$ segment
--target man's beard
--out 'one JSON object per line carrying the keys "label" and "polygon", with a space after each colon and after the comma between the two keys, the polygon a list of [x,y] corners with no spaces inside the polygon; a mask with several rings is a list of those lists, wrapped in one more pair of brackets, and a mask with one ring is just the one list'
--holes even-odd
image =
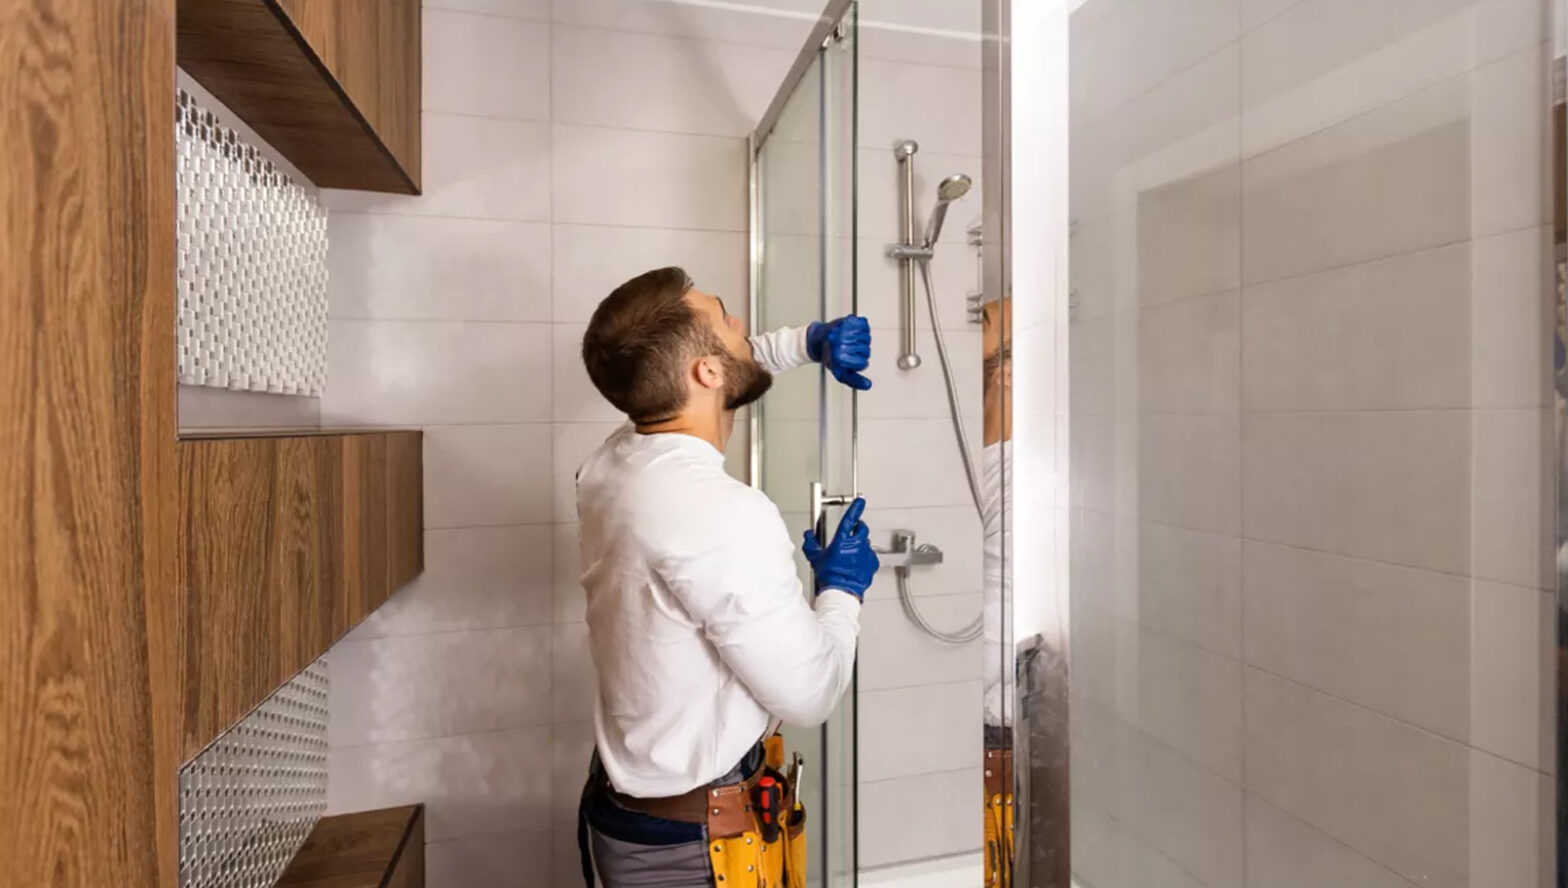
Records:
{"label": "man's beard", "polygon": [[753,359],[739,359],[726,351],[720,353],[725,373],[725,409],[733,411],[751,404],[758,400],[770,389],[773,382],[773,375]]}

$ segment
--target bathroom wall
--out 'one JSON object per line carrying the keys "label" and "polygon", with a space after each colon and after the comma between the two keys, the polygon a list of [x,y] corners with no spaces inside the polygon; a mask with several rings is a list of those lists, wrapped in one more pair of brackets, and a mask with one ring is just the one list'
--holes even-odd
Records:
{"label": "bathroom wall", "polygon": [[1084,888],[1153,883],[1213,888],[1317,886],[1544,886],[1553,884],[1552,543],[1548,121],[1547,5],[1539,0],[1185,0],[1091,0],[1071,18],[1072,406],[1072,864]]}
{"label": "bathroom wall", "polygon": [[[860,305],[874,327],[873,392],[861,399],[860,429],[862,485],[868,500],[867,521],[880,538],[901,527],[944,550],[943,566],[917,569],[909,581],[923,613],[936,626],[955,631],[979,617],[981,605],[981,530],[955,443],[923,290],[919,291],[918,346],[924,364],[912,372],[897,369],[901,306],[897,264],[883,255],[887,245],[899,240],[898,169],[891,149],[897,140],[916,139],[916,217],[922,230],[940,180],[953,173],[967,173],[976,182],[968,195],[951,207],[933,266],[940,322],[950,350],[976,468],[981,467],[981,327],[966,320],[966,297],[979,289],[977,251],[967,243],[967,228],[980,222],[982,152],[980,2],[865,0],[860,4],[858,210]],[[925,636],[901,611],[892,574],[886,570],[869,594],[862,621],[859,690],[859,862],[863,871],[930,858],[977,852],[982,843],[982,719],[981,642],[952,647]]]}
{"label": "bathroom wall", "polygon": [[747,282],[746,137],[784,77],[819,10],[817,0],[786,0],[735,7],[635,0],[432,0],[424,14],[424,196],[403,198],[327,192],[331,212],[331,360],[323,423],[425,426],[427,573],[332,650],[331,806],[337,811],[412,801],[426,801],[431,888],[581,884],[575,852],[575,808],[591,744],[591,678],[579,588],[572,472],[618,421],[582,372],[576,346],[593,307],[615,284],[652,266],[683,264],[702,287],[744,307]]}

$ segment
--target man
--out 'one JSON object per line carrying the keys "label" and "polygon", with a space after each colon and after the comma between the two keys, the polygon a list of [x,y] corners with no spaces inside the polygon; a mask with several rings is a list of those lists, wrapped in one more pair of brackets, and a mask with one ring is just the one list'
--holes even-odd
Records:
{"label": "man", "polygon": [[816,577],[814,607],[803,596],[786,527],[776,506],[762,493],[726,475],[723,454],[736,410],[763,396],[774,373],[816,361],[851,388],[869,389],[870,326],[856,316],[747,339],[720,299],[697,290],[683,270],[667,267],[643,274],[618,287],[598,306],[583,340],[583,359],[597,390],[631,419],[582,464],[577,487],[590,649],[598,674],[595,760],[584,794],[578,834],[586,882],[606,885],[743,887],[780,884],[785,857],[805,858],[803,844],[789,837],[800,816],[781,774],[763,772],[762,740],[777,718],[807,727],[825,721],[851,680],[860,604],[879,567],[856,499],[827,545],[808,532],[802,547]]}

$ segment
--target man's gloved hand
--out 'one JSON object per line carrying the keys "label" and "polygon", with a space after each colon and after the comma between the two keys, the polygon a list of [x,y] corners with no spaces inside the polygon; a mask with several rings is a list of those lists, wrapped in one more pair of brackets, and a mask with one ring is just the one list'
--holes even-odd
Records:
{"label": "man's gloved hand", "polygon": [[844,513],[832,540],[826,547],[822,547],[813,530],[808,529],[804,536],[803,551],[815,574],[815,590],[818,595],[830,588],[848,592],[863,600],[880,566],[879,558],[871,545],[868,528],[860,520],[865,507],[864,498],[856,498]]}
{"label": "man's gloved hand", "polygon": [[824,365],[840,383],[857,390],[869,390],[872,386],[871,380],[860,373],[868,367],[871,354],[871,331],[867,319],[856,315],[850,315],[833,321],[812,323],[807,329],[807,354],[812,360]]}

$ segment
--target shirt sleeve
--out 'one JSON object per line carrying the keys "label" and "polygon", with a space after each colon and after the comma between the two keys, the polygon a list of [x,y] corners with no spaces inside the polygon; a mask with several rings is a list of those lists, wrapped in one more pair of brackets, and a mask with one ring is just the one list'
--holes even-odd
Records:
{"label": "shirt sleeve", "polygon": [[756,361],[771,373],[781,373],[812,362],[807,352],[807,327],[782,328],[782,329],[752,337],[750,341]]}
{"label": "shirt sleeve", "polygon": [[781,720],[803,727],[817,726],[826,720],[851,682],[861,603],[849,593],[829,589],[808,605],[796,568],[793,545],[777,508],[760,493],[739,485],[718,491],[719,496],[694,498],[704,515],[687,526],[702,533],[700,541],[689,535],[683,552],[654,567],[730,669],[764,708]]}

